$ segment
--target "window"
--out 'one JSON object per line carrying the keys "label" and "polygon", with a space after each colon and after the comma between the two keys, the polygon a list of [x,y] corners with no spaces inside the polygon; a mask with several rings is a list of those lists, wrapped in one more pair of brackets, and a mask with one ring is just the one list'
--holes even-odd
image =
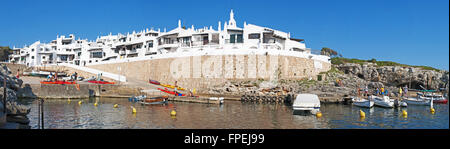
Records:
{"label": "window", "polygon": [[231,34],[230,37],[230,43],[243,43],[243,34]]}
{"label": "window", "polygon": [[69,56],[66,55],[61,55],[60,57],[61,61],[67,61],[67,57]]}
{"label": "window", "polygon": [[243,35],[241,34],[237,34],[237,43],[243,43]]}
{"label": "window", "polygon": [[32,53],[34,50],[35,49],[32,49]]}
{"label": "window", "polygon": [[30,57],[33,59],[34,59],[34,56]]}
{"label": "window", "polygon": [[252,33],[254,34],[249,34],[248,37],[248,39],[260,39],[260,34],[258,33]]}
{"label": "window", "polygon": [[103,54],[103,52],[92,52],[91,54],[91,58],[102,58]]}
{"label": "window", "polygon": [[149,48],[153,48],[153,41],[152,40],[148,42],[148,46]]}
{"label": "window", "polygon": [[41,58],[45,59],[47,57],[44,56]]}

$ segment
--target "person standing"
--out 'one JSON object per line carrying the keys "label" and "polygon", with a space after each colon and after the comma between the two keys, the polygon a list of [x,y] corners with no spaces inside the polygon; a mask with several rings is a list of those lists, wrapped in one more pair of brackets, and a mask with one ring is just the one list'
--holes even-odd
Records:
{"label": "person standing", "polygon": [[16,78],[19,78],[20,70],[21,69],[17,69]]}
{"label": "person standing", "polygon": [[403,91],[404,91],[404,95],[407,96],[408,96],[407,92],[408,94],[408,88],[405,84],[405,87]]}
{"label": "person standing", "polygon": [[176,80],[174,86],[175,96],[178,96],[179,95],[178,90],[177,82]]}
{"label": "person standing", "polygon": [[368,92],[369,90],[367,84],[365,87],[365,96],[368,96]]}
{"label": "person standing", "polygon": [[403,94],[402,87],[399,87],[399,97],[403,97]]}
{"label": "person standing", "polygon": [[385,90],[383,86],[381,89],[381,95],[384,95]]}

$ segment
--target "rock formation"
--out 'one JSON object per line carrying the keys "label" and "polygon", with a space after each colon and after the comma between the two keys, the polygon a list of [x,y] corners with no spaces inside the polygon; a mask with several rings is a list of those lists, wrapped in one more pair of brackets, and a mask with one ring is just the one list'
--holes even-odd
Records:
{"label": "rock formation", "polygon": [[[0,64],[0,103],[2,106],[0,106],[0,115],[4,115],[3,111],[5,107],[6,109],[7,121],[10,122],[14,122],[19,123],[24,125],[28,125],[29,121],[26,115],[30,112],[30,108],[24,105],[19,104],[17,101],[17,97],[16,92],[21,89],[22,84],[23,82],[22,80],[17,78],[12,74],[11,73],[10,69],[4,64]],[[6,80],[6,91],[7,95],[6,102],[6,107],[3,106],[3,97],[5,88],[4,87],[4,80]]]}

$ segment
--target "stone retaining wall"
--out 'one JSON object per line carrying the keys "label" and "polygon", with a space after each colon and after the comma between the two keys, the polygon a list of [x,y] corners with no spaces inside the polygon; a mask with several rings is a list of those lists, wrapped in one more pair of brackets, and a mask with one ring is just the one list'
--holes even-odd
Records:
{"label": "stone retaining wall", "polygon": [[[91,68],[112,73],[123,75],[130,78],[146,82],[150,79],[160,81],[161,83],[172,84],[178,80],[178,85],[187,88],[195,88],[201,93],[202,89],[207,89],[208,87],[222,84],[229,80],[241,81],[262,79],[266,80],[275,79],[300,79],[309,78],[316,79],[319,73],[330,70],[331,64],[326,62],[318,61],[311,59],[288,56],[284,56],[246,55],[242,56],[230,55],[223,55],[219,56],[196,56],[173,58],[157,59],[118,63],[92,65],[86,66]],[[275,74],[268,74],[274,69]],[[276,62],[278,63],[271,63],[271,61]],[[278,66],[278,69],[274,64]],[[175,65],[175,70],[173,69]]]}

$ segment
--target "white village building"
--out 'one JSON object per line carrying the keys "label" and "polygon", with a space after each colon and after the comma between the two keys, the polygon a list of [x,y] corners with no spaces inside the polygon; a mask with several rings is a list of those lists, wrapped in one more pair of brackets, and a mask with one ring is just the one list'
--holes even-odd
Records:
{"label": "white village building", "polygon": [[217,31],[211,27],[196,28],[192,25],[190,28],[182,27],[180,19],[178,22],[178,27],[167,32],[158,30],[148,29],[137,32],[133,31],[132,33],[102,36],[93,41],[78,39],[72,34],[68,36],[57,36],[57,38],[49,43],[42,43],[38,41],[28,46],[21,48],[13,48],[13,54],[10,55],[10,62],[22,64],[29,66],[35,66],[52,65],[61,63],[65,63],[83,66],[104,63],[116,62],[150,58],[155,57],[167,57],[167,55],[181,55],[176,53],[192,54],[201,51],[218,51],[216,50],[226,51],[230,49],[242,51],[269,51],[284,55],[305,57],[329,63],[329,57],[311,53],[311,49],[305,47],[304,39],[295,39],[288,33],[265,27],[244,23],[242,28],[238,27],[235,20],[233,11],[231,9],[229,22],[223,22],[223,27],[219,20]]}

